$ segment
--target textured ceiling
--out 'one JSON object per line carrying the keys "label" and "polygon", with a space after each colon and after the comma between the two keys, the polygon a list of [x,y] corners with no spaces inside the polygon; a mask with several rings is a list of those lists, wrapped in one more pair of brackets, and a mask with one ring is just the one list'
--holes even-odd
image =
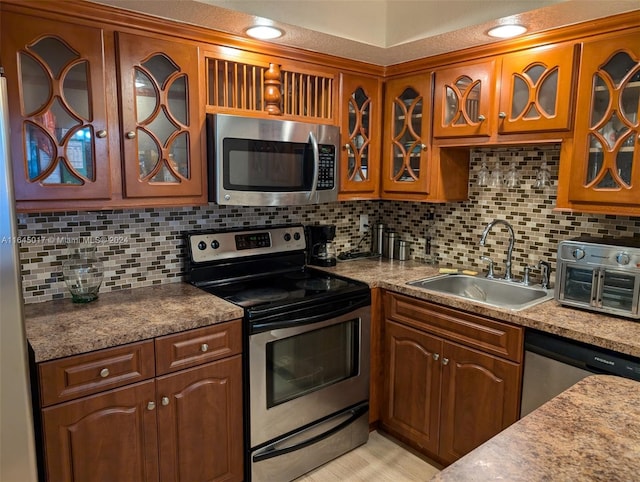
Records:
{"label": "textured ceiling", "polygon": [[385,66],[493,42],[485,33],[492,27],[510,20],[526,25],[531,33],[635,10],[640,18],[640,2],[635,0],[352,0],[98,0],[90,0],[100,3],[205,27],[241,36],[247,27],[256,24],[270,24],[284,29],[284,36],[271,42]]}

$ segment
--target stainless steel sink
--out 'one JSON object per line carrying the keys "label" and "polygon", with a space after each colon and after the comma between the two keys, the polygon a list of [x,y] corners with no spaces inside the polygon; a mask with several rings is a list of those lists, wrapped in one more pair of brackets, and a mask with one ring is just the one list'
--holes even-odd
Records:
{"label": "stainless steel sink", "polygon": [[528,286],[502,280],[458,274],[447,274],[410,282],[406,284],[470,300],[490,306],[518,311],[525,309],[553,298],[553,290],[543,288],[539,286]]}

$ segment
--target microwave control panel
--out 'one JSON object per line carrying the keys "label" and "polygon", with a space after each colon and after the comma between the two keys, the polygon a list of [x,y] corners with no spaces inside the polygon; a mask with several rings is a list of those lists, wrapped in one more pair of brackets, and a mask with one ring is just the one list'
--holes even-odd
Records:
{"label": "microwave control panel", "polygon": [[336,159],[335,146],[331,145],[319,145],[319,166],[317,190],[330,190],[334,188],[335,184],[335,173]]}

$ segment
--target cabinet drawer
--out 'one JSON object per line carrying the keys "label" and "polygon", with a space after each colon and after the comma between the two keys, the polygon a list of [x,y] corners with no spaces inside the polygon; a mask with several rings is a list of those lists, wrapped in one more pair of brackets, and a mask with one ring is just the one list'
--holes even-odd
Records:
{"label": "cabinet drawer", "polygon": [[384,308],[386,318],[429,332],[439,335],[450,340],[459,342],[467,346],[477,348],[484,352],[492,354],[518,362],[522,362],[523,350],[523,329],[518,327],[487,318],[456,310],[406,296],[386,292],[385,297]]}
{"label": "cabinet drawer", "polygon": [[147,379],[154,377],[154,345],[152,340],[140,342],[42,363],[38,366],[39,374],[42,405],[46,406]]}
{"label": "cabinet drawer", "polygon": [[223,358],[240,353],[242,344],[241,340],[242,320],[232,321],[161,337],[156,339],[156,370],[158,375],[164,374]]}

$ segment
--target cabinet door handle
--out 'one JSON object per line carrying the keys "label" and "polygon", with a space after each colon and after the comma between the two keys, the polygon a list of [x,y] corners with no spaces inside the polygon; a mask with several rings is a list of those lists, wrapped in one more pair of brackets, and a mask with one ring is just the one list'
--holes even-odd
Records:
{"label": "cabinet door handle", "polygon": [[155,402],[151,401],[149,401],[147,405],[147,409],[150,410],[154,410],[156,406]]}
{"label": "cabinet door handle", "polygon": [[442,359],[442,363],[443,365],[447,365],[449,363],[449,359],[445,357],[445,358]]}
{"label": "cabinet door handle", "polygon": [[134,131],[130,131],[126,133],[127,140],[128,139],[134,139],[136,137],[136,133]]}
{"label": "cabinet door handle", "polygon": [[105,378],[109,376],[110,372],[108,368],[103,368],[100,372],[100,376],[103,378]]}
{"label": "cabinet door handle", "polygon": [[347,142],[344,146],[344,148],[347,152],[349,155],[353,155],[353,150],[352,152],[351,145],[348,143]]}
{"label": "cabinet door handle", "polygon": [[505,119],[506,117],[506,113],[504,112],[500,112],[498,115],[499,118],[501,119]]}
{"label": "cabinet door handle", "polygon": [[207,352],[209,348],[209,345],[205,343],[203,343],[200,348],[202,352]]}
{"label": "cabinet door handle", "polygon": [[421,144],[421,148],[424,152],[427,148],[428,147],[424,144]]}
{"label": "cabinet door handle", "polygon": [[486,119],[487,118],[483,115],[479,115],[478,117],[478,121],[481,122],[485,121]]}
{"label": "cabinet door handle", "polygon": [[165,406],[169,405],[170,401],[168,397],[167,398],[166,396],[161,398],[161,403],[164,407]]}
{"label": "cabinet door handle", "polygon": [[434,353],[433,355],[433,359],[437,361],[439,359],[440,355],[438,353]]}
{"label": "cabinet door handle", "polygon": [[107,135],[107,131],[105,130],[98,130],[96,133],[96,137],[101,138],[105,138]]}

